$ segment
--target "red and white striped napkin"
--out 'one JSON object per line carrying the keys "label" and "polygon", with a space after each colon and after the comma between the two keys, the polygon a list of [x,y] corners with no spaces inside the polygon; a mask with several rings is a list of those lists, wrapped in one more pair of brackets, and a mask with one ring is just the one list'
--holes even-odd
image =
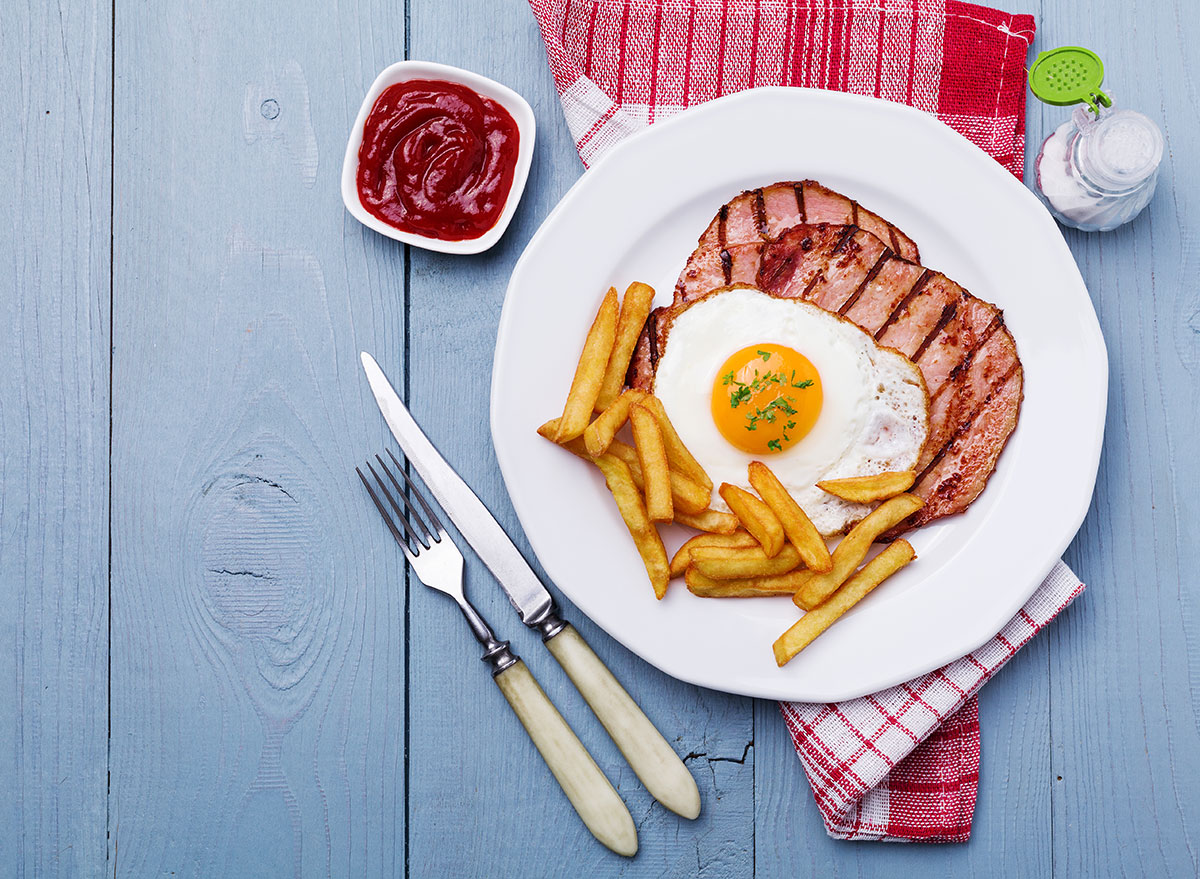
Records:
{"label": "red and white striped napkin", "polygon": [[[1025,58],[1036,28],[1032,16],[1010,14],[956,0],[530,0],[542,33],[565,116],[584,164],[593,163],[623,138],[698,103],[755,86],[805,86],[864,94],[904,103],[930,113],[963,134],[1020,178],[1024,154]],[[1061,561],[1017,616],[982,648],[928,675],[883,692],[837,704],[783,703],[779,705],[830,835],[841,839],[938,842],[965,841],[970,833],[979,769],[978,689],[1085,588]]]}

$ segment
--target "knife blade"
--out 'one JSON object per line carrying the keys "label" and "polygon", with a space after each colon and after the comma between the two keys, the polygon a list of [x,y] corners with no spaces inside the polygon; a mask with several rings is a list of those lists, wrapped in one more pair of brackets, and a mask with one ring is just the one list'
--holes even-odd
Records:
{"label": "knife blade", "polygon": [[360,352],[361,361],[374,397],[394,437],[415,469],[480,559],[496,578],[525,625],[539,629],[545,637],[550,637],[563,626],[556,615],[553,598],[490,511],[436,449],[416,422],[373,357],[368,352]]}

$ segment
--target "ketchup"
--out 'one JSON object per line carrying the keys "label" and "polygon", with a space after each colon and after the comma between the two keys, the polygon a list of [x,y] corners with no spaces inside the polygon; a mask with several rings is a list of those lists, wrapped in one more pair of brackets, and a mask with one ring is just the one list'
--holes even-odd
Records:
{"label": "ketchup", "polygon": [[362,204],[371,214],[400,230],[444,240],[462,240],[478,238],[497,223],[512,186],[519,144],[519,130],[512,116],[497,103],[460,84],[430,80],[413,80],[392,85],[382,92],[366,120],[359,155],[357,187]]}

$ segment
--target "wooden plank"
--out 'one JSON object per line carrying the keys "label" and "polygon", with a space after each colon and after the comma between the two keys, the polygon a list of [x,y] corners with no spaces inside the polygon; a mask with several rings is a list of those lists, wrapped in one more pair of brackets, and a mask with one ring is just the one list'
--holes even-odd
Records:
{"label": "wooden plank", "polygon": [[[1192,586],[1200,559],[1195,527],[1200,520],[1200,465],[1195,454],[1200,406],[1200,298],[1195,281],[1200,272],[1195,220],[1200,209],[1193,170],[1200,159],[1200,132],[1194,122],[1200,26],[1190,5],[1175,2],[1156,6],[1153,15],[1130,17],[1127,6],[1104,2],[1083,21],[1069,2],[1047,0],[1046,45],[1068,42],[1095,47],[1104,59],[1107,82],[1120,105],[1142,110],[1163,125],[1167,144],[1157,195],[1143,216],[1118,231],[1102,234],[1067,233],[1100,316],[1110,355],[1109,415],[1099,482],[1090,515],[1067,558],[1090,582],[1090,590],[1052,631],[1054,862],[1056,875],[1200,875],[1200,595]],[[1043,133],[1063,119],[1065,112],[1048,107],[1039,113]]]}
{"label": "wooden plank", "polygon": [[385,2],[282,10],[225,1],[209,3],[120,4],[117,13],[114,418],[111,860],[120,875],[319,876],[397,875],[404,870],[404,564],[351,470],[384,443],[385,431],[357,364],[362,347],[399,357],[403,348],[403,250],[367,231],[344,213],[338,190],[346,134],[372,76],[403,50],[403,16]]}
{"label": "wooden plank", "polygon": [[[629,862],[605,850],[588,835],[489,679],[458,613],[443,597],[419,589],[411,593],[410,868],[411,876],[498,875],[748,876],[752,870],[753,731],[750,701],[684,685],[657,672],[610,639],[569,604],[563,610],[682,754],[687,756],[701,790],[703,815],[694,823],[676,817],[650,799],[560,669],[531,632],[524,629],[485,570],[469,556],[467,593],[523,657],[623,796],[640,830],[640,853]],[[501,302],[512,266],[532,232],[582,170],[563,120],[536,25],[525,4],[444,4],[425,2],[412,5],[411,55],[463,66],[500,80],[525,95],[535,109],[539,131],[530,183],[512,227],[494,251],[475,258],[447,257],[413,250],[410,296],[410,392],[413,409],[434,440],[530,556],[490,449],[488,420],[490,368]]]}
{"label": "wooden plank", "polygon": [[109,319],[111,168],[111,9],[106,3],[84,2],[62,9],[35,3],[5,7],[0,33],[0,118],[0,216],[0,392],[0,643],[0,788],[6,792],[0,812],[0,861],[11,876],[96,876],[105,873],[105,813],[107,748]]}

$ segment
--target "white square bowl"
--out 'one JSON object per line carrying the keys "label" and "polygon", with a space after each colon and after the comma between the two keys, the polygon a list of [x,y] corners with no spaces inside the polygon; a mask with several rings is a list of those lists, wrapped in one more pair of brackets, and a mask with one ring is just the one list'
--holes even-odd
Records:
{"label": "white square bowl", "polygon": [[[535,120],[531,107],[523,97],[500,83],[467,70],[432,62],[410,60],[393,63],[378,75],[364,98],[349,138],[343,164],[341,183],[343,201],[348,211],[359,221],[376,232],[407,244],[438,252],[461,254],[480,253],[492,247],[504,233],[512,218],[524,190],[531,162],[535,139]],[[369,212],[361,202],[357,186],[358,157],[367,118],[382,91],[398,83],[419,79],[440,80],[463,85],[501,105],[513,118],[518,128],[519,144],[513,180],[502,211],[495,225],[476,238],[455,241],[435,238],[401,230],[381,220]]]}

